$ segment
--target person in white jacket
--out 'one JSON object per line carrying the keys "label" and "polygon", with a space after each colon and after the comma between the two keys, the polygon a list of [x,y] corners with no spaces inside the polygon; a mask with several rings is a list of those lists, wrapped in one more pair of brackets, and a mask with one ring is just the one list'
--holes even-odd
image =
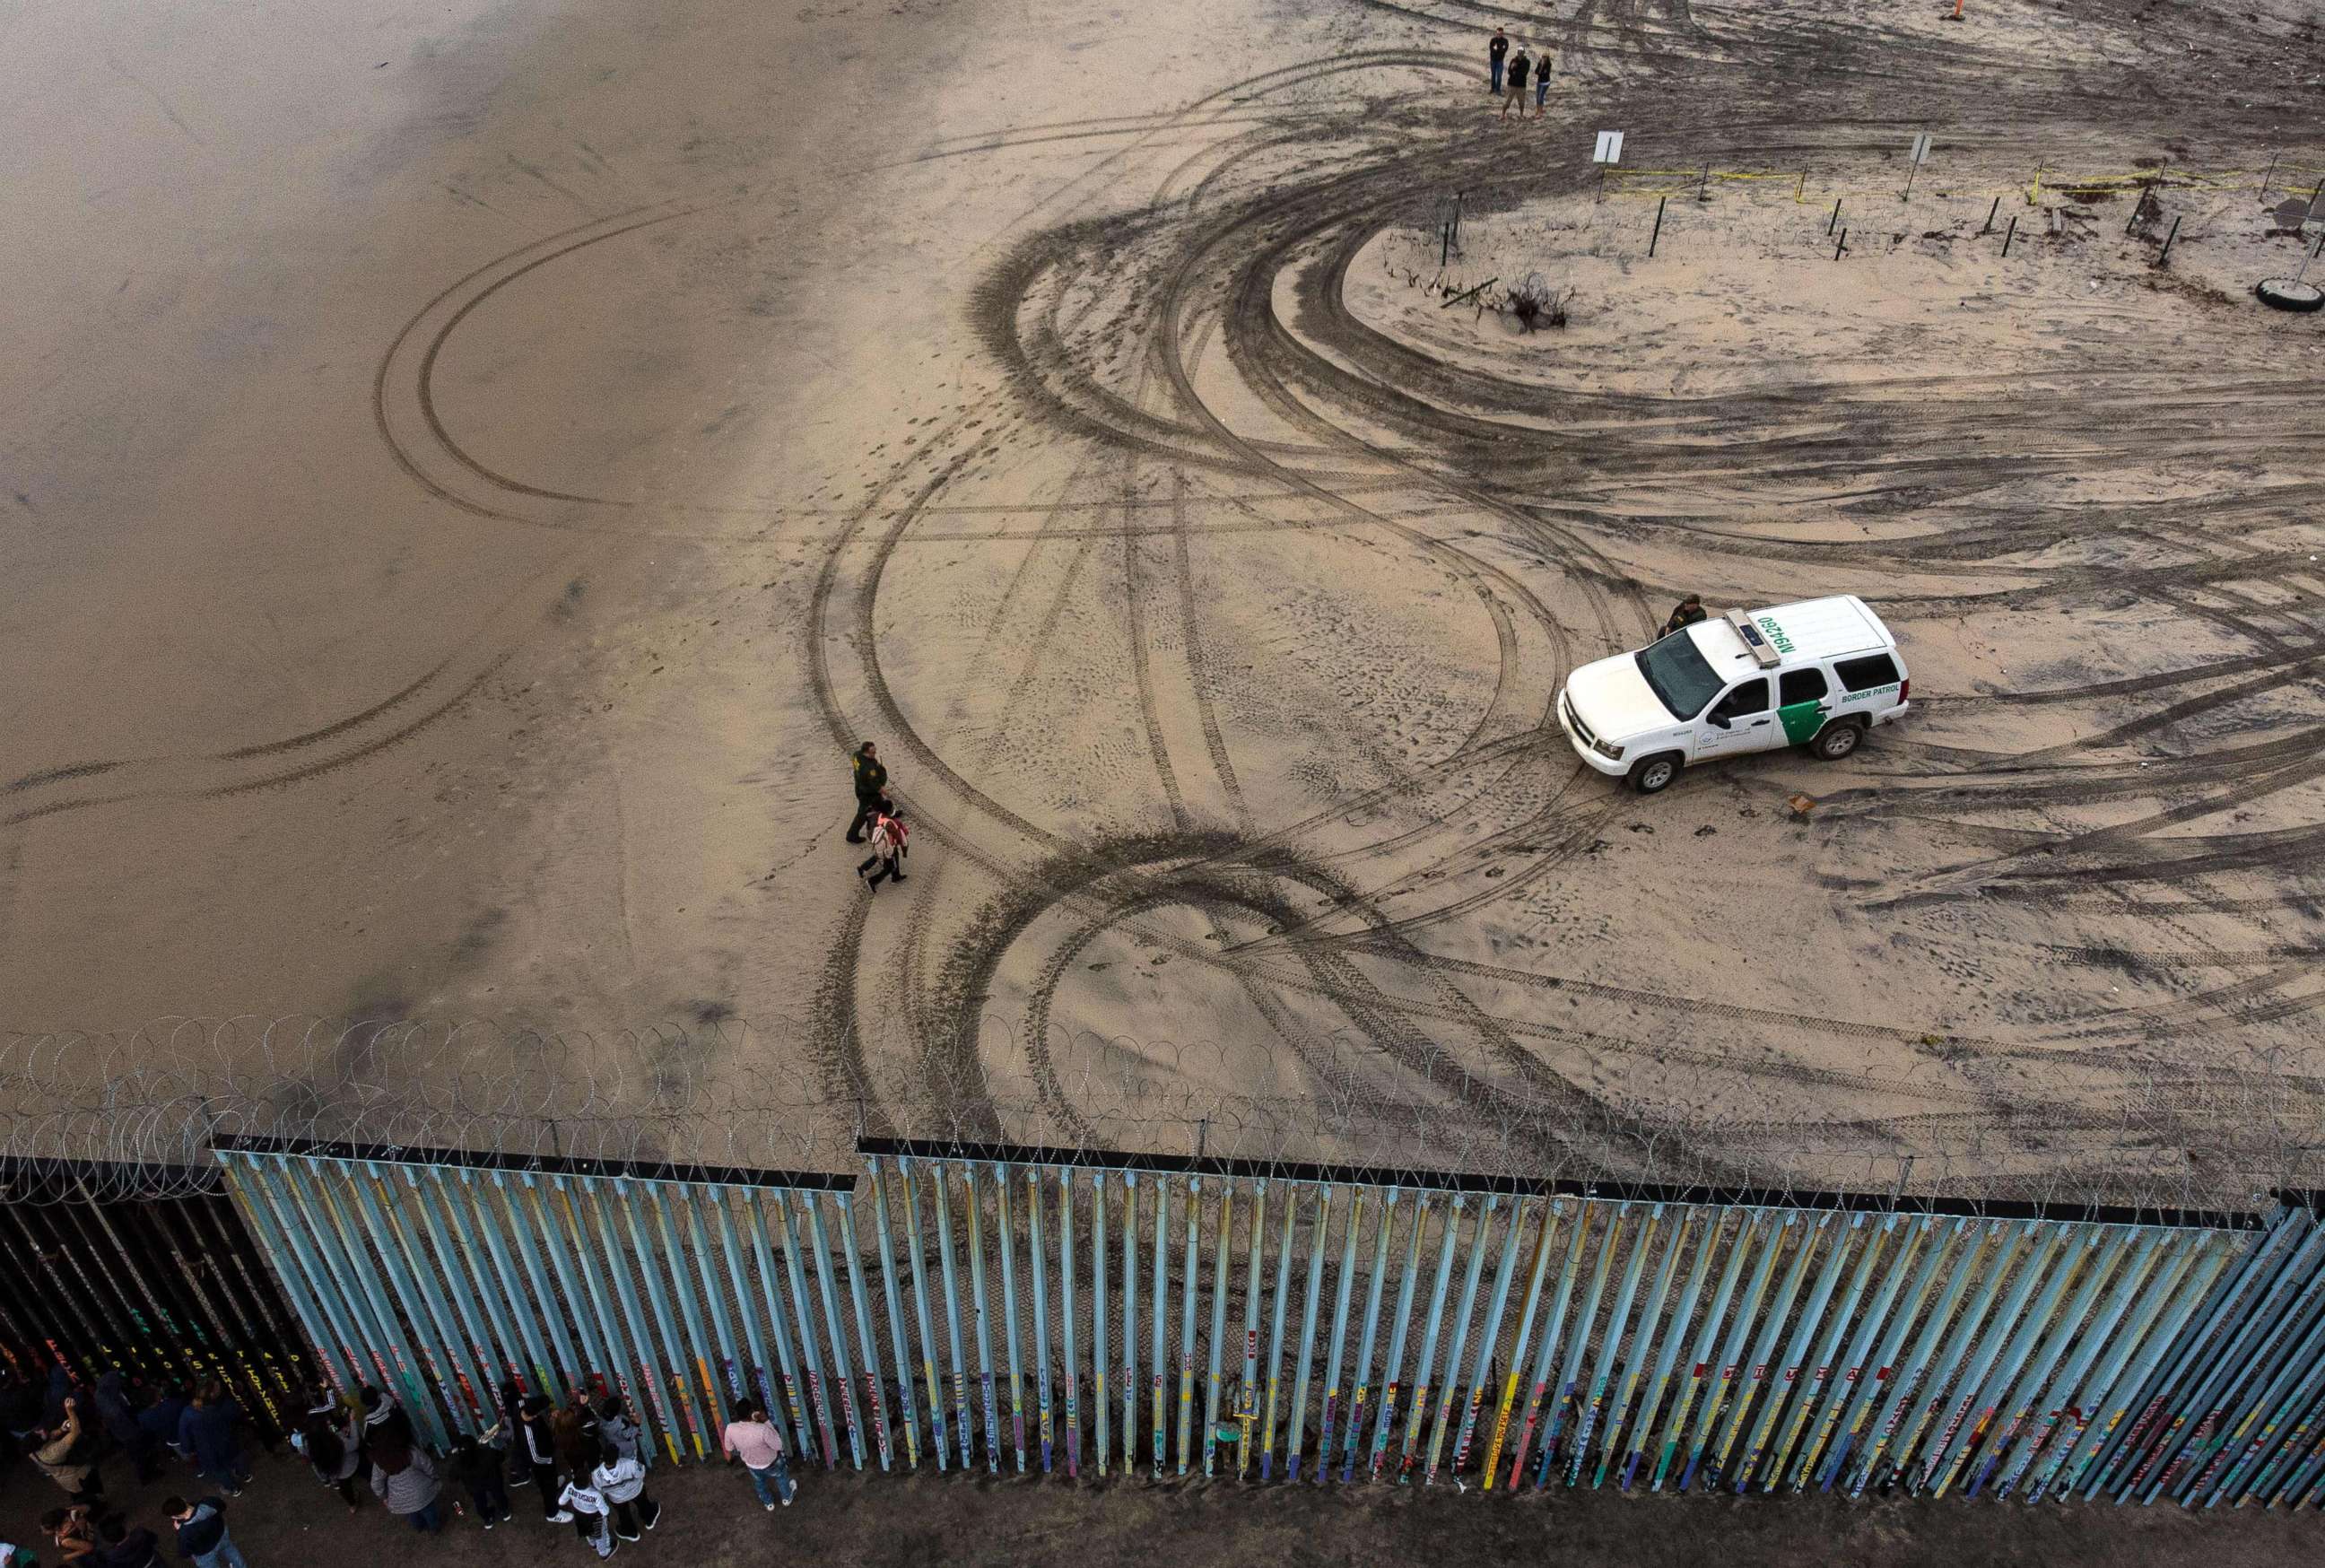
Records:
{"label": "person in white jacket", "polygon": [[622,1454],[612,1443],[601,1447],[600,1460],[589,1480],[611,1509],[614,1532],[623,1539],[634,1541],[640,1539],[640,1526],[651,1531],[658,1522],[661,1511],[658,1504],[644,1493],[645,1471],[638,1459]]}
{"label": "person in white jacket", "polygon": [[567,1482],[557,1499],[561,1516],[572,1518],[578,1534],[603,1559],[611,1556],[617,1546],[609,1526],[608,1504],[599,1490],[579,1479]]}

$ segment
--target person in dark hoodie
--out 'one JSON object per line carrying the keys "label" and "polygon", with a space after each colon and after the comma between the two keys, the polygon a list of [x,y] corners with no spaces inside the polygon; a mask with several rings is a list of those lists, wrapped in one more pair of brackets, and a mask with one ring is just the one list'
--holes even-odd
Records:
{"label": "person in dark hoodie", "polygon": [[366,1452],[374,1443],[384,1439],[392,1439],[407,1446],[414,1442],[414,1432],[409,1416],[390,1394],[366,1384],[359,1392],[359,1404],[363,1413],[361,1440]]}
{"label": "person in dark hoodie", "polygon": [[505,1461],[500,1450],[464,1433],[453,1443],[449,1461],[453,1476],[467,1489],[484,1528],[489,1532],[496,1524],[513,1517],[505,1476]]}
{"label": "person in dark hoodie", "polygon": [[221,1382],[214,1378],[201,1386],[181,1419],[181,1440],[192,1454],[199,1471],[218,1483],[227,1497],[236,1496],[249,1478],[242,1464],[239,1439],[235,1428],[243,1412]]}
{"label": "person in dark hoodie", "polygon": [[163,1499],[162,1509],[176,1530],[176,1551],[197,1568],[249,1568],[236,1544],[232,1541],[224,1517],[225,1503],[216,1497],[205,1498],[191,1503],[174,1496]]}
{"label": "person in dark hoodie", "polygon": [[118,1515],[109,1515],[99,1520],[95,1530],[98,1545],[96,1554],[85,1560],[93,1568],[162,1568],[157,1536],[148,1528],[129,1529],[125,1520]]}
{"label": "person in dark hoodie", "polygon": [[116,1369],[107,1370],[98,1378],[95,1391],[95,1405],[107,1433],[132,1460],[139,1483],[149,1482],[160,1475],[159,1444],[138,1424],[136,1410],[132,1401],[122,1370]]}
{"label": "person in dark hoodie", "polygon": [[183,1387],[173,1384],[164,1389],[155,1402],[138,1413],[137,1423],[142,1431],[150,1436],[159,1447],[183,1457],[185,1452],[179,1445],[179,1432],[189,1399]]}

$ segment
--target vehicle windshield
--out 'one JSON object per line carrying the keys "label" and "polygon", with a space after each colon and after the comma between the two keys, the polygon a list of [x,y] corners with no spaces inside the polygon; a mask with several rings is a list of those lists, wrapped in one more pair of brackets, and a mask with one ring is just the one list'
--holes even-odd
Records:
{"label": "vehicle windshield", "polygon": [[1679,719],[1694,719],[1723,688],[1724,683],[1695,645],[1693,639],[1683,631],[1667,636],[1634,656],[1640,672],[1658,700]]}

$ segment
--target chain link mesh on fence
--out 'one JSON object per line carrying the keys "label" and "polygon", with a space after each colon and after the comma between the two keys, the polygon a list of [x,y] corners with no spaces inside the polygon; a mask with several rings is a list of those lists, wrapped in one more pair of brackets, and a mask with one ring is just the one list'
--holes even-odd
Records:
{"label": "chain link mesh on fence", "polygon": [[[557,1032],[504,1023],[300,1019],[169,1020],[118,1033],[0,1034],[0,1155],[35,1171],[43,1162],[97,1161],[122,1192],[165,1193],[209,1169],[211,1139],[222,1134],[677,1167],[848,1171],[859,1135],[1386,1171],[1457,1172],[1483,1177],[1802,1193],[1829,1192],[2179,1210],[2255,1210],[2276,1189],[2325,1189],[2325,1086],[2262,1053],[2186,1064],[2126,1049],[2100,1069],[2076,1053],[1960,1060],[1937,1049],[1901,1073],[1788,1065],[1791,1104],[1771,1116],[1765,1092],[1743,1097],[1719,1052],[1676,1043],[1661,1054],[1653,1104],[1582,1090],[1539,1066],[1496,1064],[1419,1037],[1391,1076],[1365,1042],[1320,1038],[1300,1052],[1308,1093],[1227,1092],[1240,1054],[1217,1044],[1025,1033],[995,1020],[964,1041],[835,1039],[810,1019],[767,1025],[716,1017],[618,1032]],[[1770,1062],[1750,1066],[1764,1089]]]}

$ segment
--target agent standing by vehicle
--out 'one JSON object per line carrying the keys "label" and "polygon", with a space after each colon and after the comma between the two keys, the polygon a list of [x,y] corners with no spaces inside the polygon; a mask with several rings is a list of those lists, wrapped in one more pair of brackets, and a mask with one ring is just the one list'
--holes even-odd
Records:
{"label": "agent standing by vehicle", "polygon": [[1660,635],[1665,636],[1682,631],[1689,626],[1704,622],[1709,617],[1700,594],[1690,593],[1674,607]]}

